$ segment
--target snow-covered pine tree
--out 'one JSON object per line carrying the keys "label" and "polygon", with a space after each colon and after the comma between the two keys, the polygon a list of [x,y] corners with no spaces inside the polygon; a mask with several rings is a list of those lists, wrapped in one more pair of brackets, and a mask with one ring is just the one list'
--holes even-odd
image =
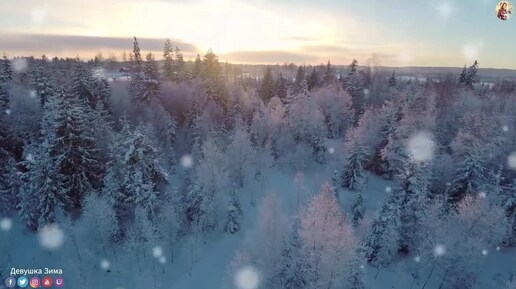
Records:
{"label": "snow-covered pine tree", "polygon": [[13,79],[13,71],[11,63],[4,51],[1,61],[0,59],[0,83],[8,83],[12,81]]}
{"label": "snow-covered pine tree", "polygon": [[284,240],[281,255],[281,267],[278,273],[278,277],[281,283],[281,288],[290,289],[294,289],[305,288],[307,282],[305,274],[305,264],[303,263],[302,252],[302,245],[299,236],[299,222],[295,221],[289,236]]}
{"label": "snow-covered pine tree", "polygon": [[372,265],[379,268],[392,262],[399,248],[399,241],[400,237],[399,232],[399,213],[397,210],[398,206],[397,196],[393,194],[384,203],[377,217],[373,222],[371,234],[368,239],[365,246],[365,255],[368,262]]}
{"label": "snow-covered pine tree", "polygon": [[16,163],[13,157],[6,151],[0,147],[0,162],[5,165],[0,166],[0,217],[10,215],[14,210],[16,206],[17,202],[17,198],[19,186],[19,182],[18,171],[16,167]]}
{"label": "snow-covered pine tree", "polygon": [[425,217],[425,204],[429,195],[429,180],[430,176],[429,165],[424,163],[420,164],[408,161],[405,161],[404,172],[397,177],[400,179],[400,186],[398,194],[398,200],[400,216],[400,248],[411,251],[420,243],[422,222]]}
{"label": "snow-covered pine tree", "polygon": [[351,145],[351,151],[342,172],[341,183],[342,187],[355,191],[361,191],[365,183],[365,172],[363,168],[363,164],[365,160],[365,151],[363,146],[358,140],[353,140],[353,145]]}
{"label": "snow-covered pine tree", "polygon": [[90,124],[90,109],[86,103],[87,99],[81,99],[76,90],[74,94],[69,95],[63,89],[57,96],[57,101],[59,105],[59,113],[56,119],[56,138],[50,140],[50,146],[51,154],[56,160],[57,171],[62,187],[66,188],[65,193],[70,199],[71,203],[74,208],[80,208],[82,200],[86,194],[91,192],[100,185],[102,177],[103,169],[97,158],[97,149]]}
{"label": "snow-covered pine tree", "polygon": [[464,159],[457,167],[454,179],[451,184],[449,200],[451,204],[458,204],[466,195],[477,195],[485,182],[485,170],[482,159],[475,150],[466,153]]}
{"label": "snow-covered pine tree", "polygon": [[231,194],[226,214],[226,220],[224,228],[225,233],[234,234],[240,230],[241,222],[241,218],[243,213],[239,199],[235,189]]}
{"label": "snow-covered pine tree", "polygon": [[395,87],[397,83],[394,69],[392,73],[392,74],[388,80],[387,85],[389,87]]}
{"label": "snow-covered pine tree", "polygon": [[259,94],[261,98],[265,105],[269,102],[272,97],[274,97],[276,92],[275,89],[274,78],[273,80],[272,72],[270,66],[267,66],[262,80],[260,84],[259,90]]}
{"label": "snow-covered pine tree", "polygon": [[174,52],[172,43],[170,39],[166,39],[163,50],[163,54],[164,64],[163,69],[164,79],[168,80],[172,80],[174,76],[174,57],[173,52]]}
{"label": "snow-covered pine tree", "polygon": [[190,170],[186,172],[185,181],[184,196],[182,200],[187,228],[188,228],[190,233],[202,237],[204,237],[216,227],[216,222],[213,199],[204,189],[197,179],[193,171]]}
{"label": "snow-covered pine tree", "polygon": [[201,58],[199,54],[198,53],[194,62],[193,73],[193,77],[196,78],[201,76],[202,67],[202,63]]}
{"label": "snow-covered pine tree", "polygon": [[352,214],[353,212],[352,219],[353,225],[357,228],[360,224],[365,215],[365,201],[364,194],[360,191],[358,191],[355,195],[355,199],[353,204],[352,205]]}
{"label": "snow-covered pine tree", "polygon": [[148,53],[146,56],[146,60],[144,64],[143,71],[143,79],[140,92],[138,96],[140,102],[150,102],[154,99],[159,95],[161,83],[160,84],[159,72],[157,64],[152,54]]}
{"label": "snow-covered pine tree", "polygon": [[71,88],[69,94],[70,94],[79,101],[85,101],[89,105],[90,109],[95,109],[99,100],[97,95],[94,92],[94,79],[89,69],[87,69],[83,63],[77,62],[71,79]]}
{"label": "snow-covered pine tree", "polygon": [[33,85],[35,89],[37,95],[40,100],[41,107],[44,107],[46,102],[48,98],[55,94],[54,88],[51,83],[51,79],[48,77],[49,73],[49,67],[48,62],[43,58],[40,63],[36,67],[34,71],[33,80]]}
{"label": "snow-covered pine tree", "polygon": [[175,57],[174,68],[175,77],[176,81],[180,81],[183,80],[184,76],[184,71],[185,63],[184,59],[183,54],[180,49],[176,46],[175,45],[174,53]]}

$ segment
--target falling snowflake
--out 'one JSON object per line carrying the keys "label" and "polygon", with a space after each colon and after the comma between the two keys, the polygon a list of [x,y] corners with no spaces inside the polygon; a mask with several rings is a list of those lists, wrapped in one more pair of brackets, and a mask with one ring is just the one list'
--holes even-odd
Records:
{"label": "falling snowflake", "polygon": [[331,146],[328,150],[328,153],[333,154],[335,153],[335,149],[332,147]]}
{"label": "falling snowflake", "polygon": [[434,252],[435,256],[442,256],[446,253],[446,249],[444,245],[440,244],[439,244],[434,248]]}
{"label": "falling snowflake", "polygon": [[425,132],[421,132],[416,134],[415,134],[408,139],[407,144],[407,150],[411,158],[415,162],[425,162],[431,160],[434,154],[435,144],[430,134]]}
{"label": "falling snowflake", "polygon": [[509,131],[509,127],[506,125],[502,126],[503,133],[504,132],[508,132]]}
{"label": "falling snowflake", "polygon": [[370,90],[368,89],[364,89],[363,91],[364,95],[368,96],[370,94]]}
{"label": "falling snowflake", "polygon": [[485,249],[483,250],[481,251],[483,252],[481,252],[483,256],[487,256],[488,255],[488,251]]}
{"label": "falling snowflake", "polygon": [[12,228],[13,224],[11,219],[7,218],[2,218],[0,221],[0,229],[3,231],[10,231]]}
{"label": "falling snowflake", "polygon": [[501,249],[500,245],[499,247],[498,245],[496,248],[496,251],[500,251]]}
{"label": "falling snowflake", "polygon": [[39,242],[42,247],[49,250],[56,250],[60,248],[64,244],[65,238],[63,230],[59,228],[57,224],[50,224],[52,225],[47,225],[40,229],[38,235]]}
{"label": "falling snowflake", "polygon": [[508,160],[508,165],[510,169],[511,167],[511,169],[516,171],[516,152],[513,152],[513,153],[509,155]]}
{"label": "falling snowflake", "polygon": [[189,169],[193,167],[193,159],[191,155],[186,154],[181,157],[180,162],[183,167],[187,169]]}
{"label": "falling snowflake", "polygon": [[11,114],[11,110],[10,109],[6,109],[5,111],[6,115],[10,115]]}
{"label": "falling snowflake", "polygon": [[250,267],[246,267],[241,269],[236,273],[235,278],[235,284],[238,289],[254,289],[258,288],[259,284],[259,278],[258,273],[254,268]]}
{"label": "falling snowflake", "polygon": [[101,259],[100,266],[101,268],[106,271],[110,269],[110,265],[111,265],[109,261],[107,259],[103,259],[102,261]]}
{"label": "falling snowflake", "polygon": [[165,264],[166,262],[166,257],[162,256],[159,258],[159,262],[162,264]]}
{"label": "falling snowflake", "polygon": [[12,60],[12,67],[14,71],[18,73],[22,73],[26,71],[28,67],[28,63],[26,59],[24,58],[16,58]]}
{"label": "falling snowflake", "polygon": [[448,18],[452,15],[455,10],[455,8],[448,2],[441,2],[436,8],[437,11],[442,17],[447,19]]}
{"label": "falling snowflake", "polygon": [[478,195],[479,198],[485,199],[487,196],[486,192],[480,192]]}
{"label": "falling snowflake", "polygon": [[96,68],[95,70],[94,68],[92,73],[94,77],[100,79],[100,78],[104,78],[106,77],[106,73],[104,69],[102,68]]}
{"label": "falling snowflake", "polygon": [[152,249],[152,253],[155,258],[158,258],[162,256],[163,255],[163,251],[162,247],[158,246],[157,246]]}
{"label": "falling snowflake", "polygon": [[32,98],[36,98],[37,94],[38,93],[34,90],[30,90],[29,92],[29,96]]}
{"label": "falling snowflake", "polygon": [[421,261],[421,257],[420,256],[416,256],[414,259],[415,262],[419,263]]}
{"label": "falling snowflake", "polygon": [[471,43],[467,44],[462,47],[462,52],[463,56],[467,61],[472,62],[476,60],[478,60],[483,44],[483,42],[480,42],[476,43]]}
{"label": "falling snowflake", "polygon": [[29,153],[29,155],[28,153],[25,159],[30,162],[33,162],[35,160],[33,154]]}
{"label": "falling snowflake", "polygon": [[385,188],[385,192],[387,193],[391,193],[392,192],[392,188],[390,186],[386,186]]}
{"label": "falling snowflake", "polygon": [[359,267],[363,270],[365,270],[365,266],[363,265],[362,265]]}
{"label": "falling snowflake", "polygon": [[32,24],[37,25],[43,25],[47,17],[47,11],[44,9],[35,9],[30,12],[30,13]]}

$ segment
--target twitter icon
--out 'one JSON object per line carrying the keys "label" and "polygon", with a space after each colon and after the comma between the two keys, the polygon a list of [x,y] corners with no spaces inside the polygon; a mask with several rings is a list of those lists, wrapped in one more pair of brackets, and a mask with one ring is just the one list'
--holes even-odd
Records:
{"label": "twitter icon", "polygon": [[24,288],[28,286],[29,284],[29,282],[27,278],[23,276],[21,277],[19,277],[17,281],[17,285],[21,288]]}

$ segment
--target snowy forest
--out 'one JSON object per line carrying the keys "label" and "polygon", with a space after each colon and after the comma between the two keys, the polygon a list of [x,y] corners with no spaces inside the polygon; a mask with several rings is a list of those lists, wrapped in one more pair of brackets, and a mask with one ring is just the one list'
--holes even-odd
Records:
{"label": "snowy forest", "polygon": [[319,65],[266,66],[259,77],[251,77],[236,70],[234,65],[220,62],[211,50],[191,61],[184,59],[181,50],[168,40],[163,44],[163,55],[145,54],[136,37],[128,61],[116,63],[118,69],[128,72],[126,78],[109,77],[113,64],[99,57],[92,60],[2,56],[0,71],[0,280],[7,278],[11,268],[62,268],[67,288],[318,289],[429,289],[516,288],[516,82],[508,79],[485,84],[479,76],[479,62],[466,65],[461,74],[428,79],[405,79],[394,72],[377,71],[374,65],[354,62],[342,70],[330,63]]}

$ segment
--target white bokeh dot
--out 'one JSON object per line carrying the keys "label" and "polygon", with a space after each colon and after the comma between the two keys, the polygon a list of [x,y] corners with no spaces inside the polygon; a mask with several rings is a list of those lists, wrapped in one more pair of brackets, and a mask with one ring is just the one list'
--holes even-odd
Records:
{"label": "white bokeh dot", "polygon": [[166,257],[162,256],[159,258],[159,262],[162,264],[165,264],[166,262]]}
{"label": "white bokeh dot", "polygon": [[63,230],[59,228],[58,224],[51,224],[45,226],[39,230],[38,235],[39,242],[41,246],[45,249],[53,251],[61,248],[65,240],[65,236]]}
{"label": "white bokeh dot", "polygon": [[487,256],[488,255],[488,251],[485,249],[483,250],[481,251],[483,252],[481,252],[483,256]]}
{"label": "white bokeh dot", "polygon": [[496,248],[496,251],[500,251],[501,249],[500,245],[499,247],[498,245]]}
{"label": "white bokeh dot", "polygon": [[29,92],[29,96],[32,98],[36,98],[37,94],[38,93],[34,90],[30,90]]}
{"label": "white bokeh dot", "polygon": [[485,199],[487,196],[486,192],[480,192],[478,195],[479,198]]}
{"label": "white bokeh dot", "polygon": [[6,109],[5,111],[6,115],[10,115],[11,114],[11,110],[10,109]]}
{"label": "white bokeh dot", "polygon": [[516,152],[514,152],[509,155],[507,163],[509,168],[516,171]]}
{"label": "white bokeh dot", "polygon": [[436,8],[436,10],[440,16],[447,19],[452,15],[455,10],[455,8],[448,2],[441,2]]}
{"label": "white bokeh dot", "polygon": [[111,265],[109,261],[106,259],[102,259],[100,263],[100,267],[104,270],[106,270],[106,271],[110,269],[110,265]]}
{"label": "white bokeh dot", "polygon": [[462,47],[462,52],[463,56],[467,61],[472,62],[479,59],[479,58],[483,44],[483,42],[480,42],[476,43],[471,43],[467,44]]}
{"label": "white bokeh dot", "polygon": [[14,71],[18,73],[22,73],[26,71],[28,68],[28,61],[24,58],[16,58],[12,60],[12,67]]}
{"label": "white bokeh dot", "polygon": [[406,149],[412,161],[419,163],[420,162],[425,162],[429,161],[433,158],[435,147],[435,143],[432,138],[431,134],[425,132],[421,132],[411,136],[408,140],[406,144]]}
{"label": "white bokeh dot", "polygon": [[416,256],[414,259],[415,262],[419,263],[421,261],[421,257],[420,256]]}
{"label": "white bokeh dot", "polygon": [[502,126],[502,131],[504,132],[508,132],[509,131],[509,127],[507,125],[503,125],[505,126]]}
{"label": "white bokeh dot", "polygon": [[387,193],[391,193],[392,191],[392,187],[388,186],[385,187],[385,192]]}
{"label": "white bokeh dot", "polygon": [[434,252],[435,256],[441,256],[445,255],[446,251],[446,249],[444,245],[440,244],[439,243],[436,247],[435,245]]}
{"label": "white bokeh dot", "polygon": [[154,257],[154,258],[158,258],[162,256],[163,255],[163,251],[162,247],[158,246],[156,246],[152,249],[152,253]]}
{"label": "white bokeh dot", "polygon": [[234,279],[236,287],[239,289],[257,289],[259,285],[259,275],[257,271],[252,267],[244,267],[237,272]]}
{"label": "white bokeh dot", "polygon": [[332,147],[331,146],[328,150],[328,153],[333,154],[335,153],[335,149]]}
{"label": "white bokeh dot", "polygon": [[9,218],[2,218],[0,221],[0,229],[3,231],[10,231],[12,228],[13,224],[11,219]]}
{"label": "white bokeh dot", "polygon": [[183,167],[188,169],[193,167],[194,161],[193,163],[193,159],[191,155],[186,154],[181,157],[180,162]]}

